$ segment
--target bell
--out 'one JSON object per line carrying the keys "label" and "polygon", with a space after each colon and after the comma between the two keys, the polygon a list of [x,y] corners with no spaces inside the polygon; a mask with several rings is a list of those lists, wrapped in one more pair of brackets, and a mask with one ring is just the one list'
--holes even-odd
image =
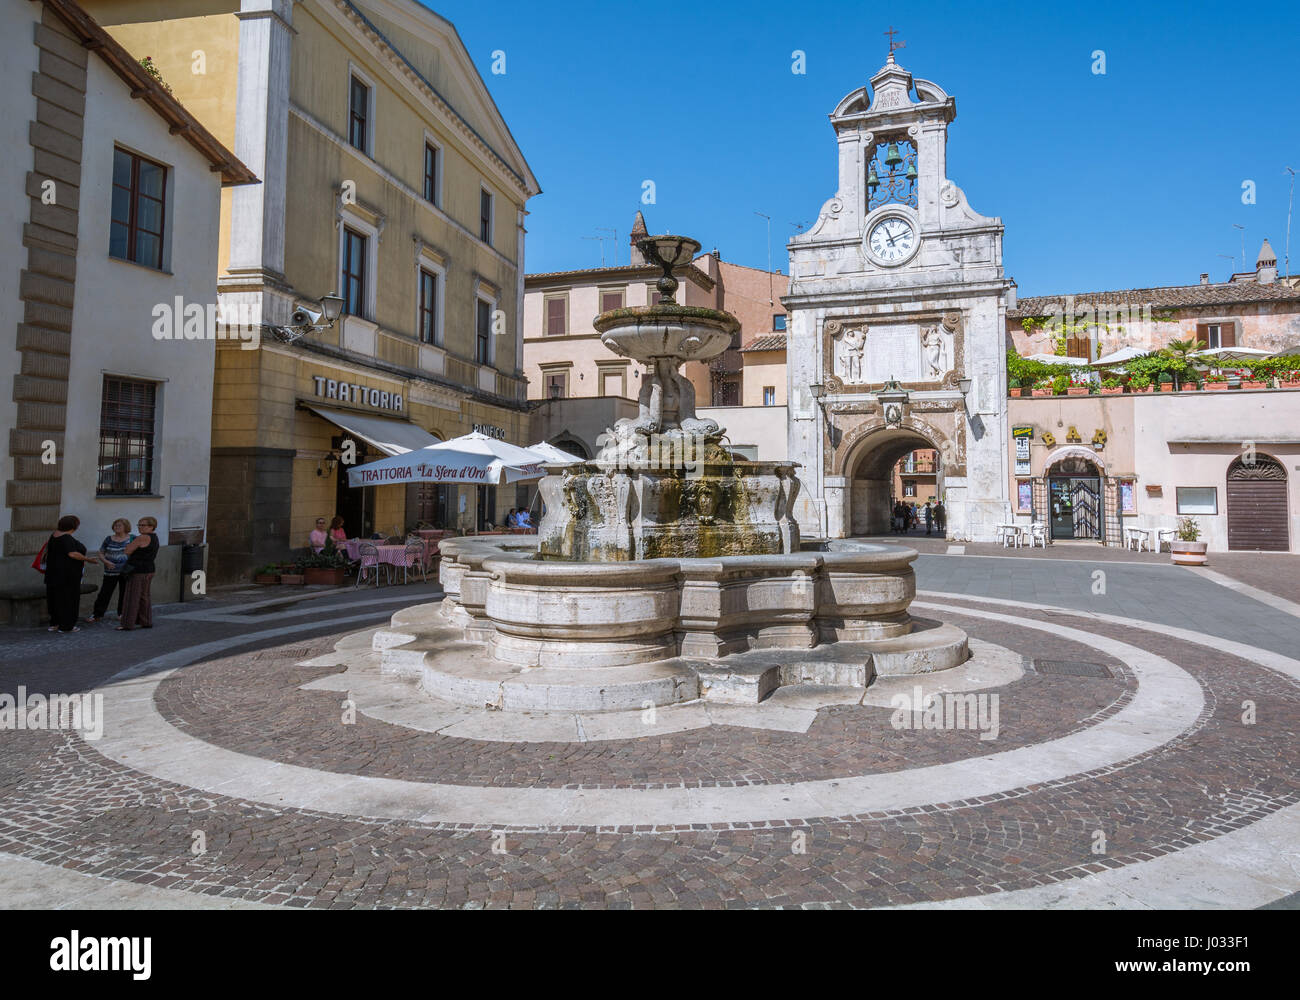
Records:
{"label": "bell", "polygon": [[885,159],[885,164],[891,168],[902,162],[902,157],[899,151],[897,142],[891,142],[888,147]]}
{"label": "bell", "polygon": [[879,186],[879,180],[873,163],[870,169],[869,176],[867,182],[869,189],[875,190],[874,189]]}
{"label": "bell", "polygon": [[905,175],[906,179],[913,182],[917,180],[918,174],[915,163],[909,163]]}

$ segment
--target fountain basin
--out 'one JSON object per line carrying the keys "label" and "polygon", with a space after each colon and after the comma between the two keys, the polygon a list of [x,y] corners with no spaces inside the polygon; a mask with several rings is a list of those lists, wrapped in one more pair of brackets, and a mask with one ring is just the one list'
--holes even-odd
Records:
{"label": "fountain basin", "polygon": [[594,319],[593,326],[601,335],[602,343],[620,356],[646,361],[661,358],[674,359],[679,362],[711,359],[726,350],[740,325],[738,320],[726,312],[700,307],[660,304],[655,306],[622,308],[602,313]]}

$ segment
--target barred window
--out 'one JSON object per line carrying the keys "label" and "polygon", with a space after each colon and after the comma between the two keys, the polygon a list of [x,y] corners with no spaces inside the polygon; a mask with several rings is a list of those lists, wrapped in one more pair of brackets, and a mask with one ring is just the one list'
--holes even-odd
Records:
{"label": "barred window", "polygon": [[157,384],[153,382],[105,376],[103,383],[97,487],[97,495],[115,495],[148,494],[152,493],[156,398]]}

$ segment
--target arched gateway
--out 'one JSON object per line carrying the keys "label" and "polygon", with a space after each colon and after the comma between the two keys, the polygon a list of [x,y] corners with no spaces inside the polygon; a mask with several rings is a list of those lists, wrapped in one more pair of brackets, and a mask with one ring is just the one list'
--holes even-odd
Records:
{"label": "arched gateway", "polygon": [[920,447],[938,451],[950,539],[991,540],[1010,515],[1005,380],[1005,314],[1010,285],[1001,268],[1001,221],[975,212],[946,173],[946,128],[955,115],[955,102],[938,85],[912,77],[891,55],[883,68],[864,86],[844,97],[831,116],[839,152],[839,190],[823,207],[813,228],[791,239],[787,366],[789,395],[788,456],[800,465],[804,490],[794,512],[805,535],[835,538],[887,529],[889,467],[901,456]]}

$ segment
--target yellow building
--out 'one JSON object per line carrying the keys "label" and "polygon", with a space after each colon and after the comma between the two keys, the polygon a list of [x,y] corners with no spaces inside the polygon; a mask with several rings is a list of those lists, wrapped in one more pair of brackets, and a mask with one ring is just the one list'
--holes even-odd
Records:
{"label": "yellow building", "polygon": [[[526,382],[521,371],[525,202],[540,188],[451,23],[414,0],[88,0],[85,6],[128,50],[150,60],[174,94],[263,179],[263,184],[224,193],[218,293],[225,321],[260,319],[260,348],[238,338],[217,341],[209,530],[212,575],[228,579],[305,544],[315,518],[343,515],[349,535],[392,534],[420,521],[462,525],[475,519],[498,522],[518,501],[513,489],[400,486],[348,489],[345,464],[354,451],[359,462],[482,428],[515,444],[527,444]],[[344,297],[344,314],[334,326],[288,343],[276,335],[299,306],[314,310],[329,293]]]}

